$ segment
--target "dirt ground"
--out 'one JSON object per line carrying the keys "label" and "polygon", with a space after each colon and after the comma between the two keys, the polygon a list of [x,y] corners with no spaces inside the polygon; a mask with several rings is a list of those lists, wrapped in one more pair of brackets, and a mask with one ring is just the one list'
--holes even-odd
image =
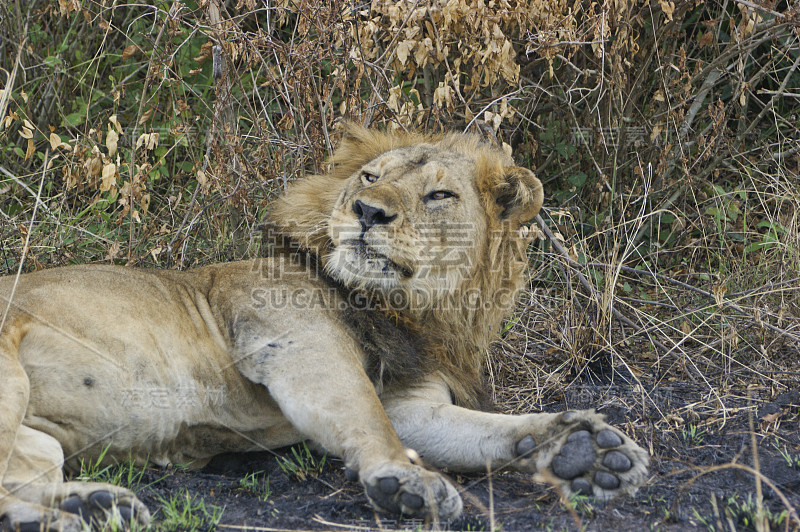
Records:
{"label": "dirt ground", "polygon": [[[601,531],[686,530],[754,530],[756,483],[750,424],[755,428],[764,504],[772,530],[798,530],[797,512],[800,507],[800,390],[794,388],[768,399],[772,391],[732,385],[723,396],[708,393],[708,386],[678,382],[647,388],[648,401],[641,400],[642,388],[603,384],[573,384],[560,394],[542,399],[545,411],[587,408],[596,405],[615,423],[651,451],[651,478],[635,497],[616,500],[602,507],[591,500],[578,501],[574,508],[565,507],[550,488],[532,482],[528,475],[508,472],[453,478],[463,489],[465,515],[457,521],[439,527],[456,530],[597,530]],[[197,499],[203,498],[207,509],[216,506],[223,510],[217,529],[294,530],[423,530],[428,524],[412,520],[380,519],[370,508],[359,484],[346,480],[342,461],[328,459],[319,474],[301,479],[282,470],[276,457],[292,457],[290,450],[220,457],[200,472],[146,470],[139,495],[166,529],[161,500],[185,490]],[[241,479],[257,471],[261,480],[269,479],[269,494],[264,498],[242,487]]]}

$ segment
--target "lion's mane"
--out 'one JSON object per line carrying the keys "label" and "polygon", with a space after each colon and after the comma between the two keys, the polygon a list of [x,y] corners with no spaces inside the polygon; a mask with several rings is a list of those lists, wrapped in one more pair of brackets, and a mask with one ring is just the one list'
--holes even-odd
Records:
{"label": "lion's mane", "polygon": [[[488,244],[469,274],[460,279],[459,289],[444,299],[432,300],[424,307],[371,310],[382,314],[365,321],[395,324],[399,331],[412,337],[412,349],[425,349],[425,371],[438,371],[450,388],[456,403],[468,407],[482,407],[485,395],[482,377],[489,343],[499,334],[503,318],[512,313],[518,294],[526,279],[526,250],[530,240],[524,223],[532,217],[542,204],[542,185],[534,178],[523,183],[508,171],[514,163],[502,150],[477,135],[384,132],[347,124],[340,145],[329,161],[331,171],[299,180],[290,187],[287,193],[273,202],[266,225],[272,233],[286,236],[298,247],[323,262],[332,245],[328,230],[329,215],[348,178],[377,156],[395,149],[425,143],[475,161],[475,184],[481,203],[469,206],[474,216],[484,218],[488,232]],[[521,212],[508,216],[509,205],[525,205]],[[365,322],[362,315],[349,322]],[[381,338],[366,339],[381,344]],[[380,294],[369,293],[369,297],[380,298]]]}

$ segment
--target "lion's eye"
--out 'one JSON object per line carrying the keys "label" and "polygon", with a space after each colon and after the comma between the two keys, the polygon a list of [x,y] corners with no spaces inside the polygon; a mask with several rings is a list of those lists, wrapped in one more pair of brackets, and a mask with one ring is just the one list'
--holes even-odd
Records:
{"label": "lion's eye", "polygon": [[427,200],[433,200],[437,201],[442,200],[449,198],[456,197],[456,194],[452,192],[443,190],[439,190],[428,193],[425,198]]}
{"label": "lion's eye", "polygon": [[365,182],[370,183],[375,183],[379,178],[379,176],[368,172],[362,172],[362,178]]}

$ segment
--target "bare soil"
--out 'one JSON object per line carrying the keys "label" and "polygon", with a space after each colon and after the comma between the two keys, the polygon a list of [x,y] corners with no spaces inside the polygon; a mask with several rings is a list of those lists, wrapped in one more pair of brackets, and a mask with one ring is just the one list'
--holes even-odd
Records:
{"label": "bare soil", "polygon": [[[599,405],[610,421],[630,434],[652,454],[650,479],[635,497],[616,500],[603,506],[586,499],[569,509],[549,487],[532,482],[528,475],[503,471],[487,475],[457,475],[452,478],[463,488],[465,515],[457,521],[439,525],[452,530],[570,530],[752,530],[755,511],[746,506],[757,499],[756,477],[750,468],[760,470],[764,504],[773,529],[798,530],[797,511],[800,506],[800,392],[796,387],[770,398],[772,390],[734,385],[721,394],[710,394],[706,385],[675,381],[665,385],[646,388],[647,401],[640,399],[644,389],[610,384],[573,384],[561,393],[540,399],[545,411],[588,408]],[[341,460],[329,459],[319,475],[302,480],[281,470],[276,457],[292,455],[287,449],[276,453],[220,456],[200,472],[146,470],[140,495],[153,512],[156,522],[163,519],[160,501],[184,490],[223,510],[218,529],[259,528],[269,530],[320,530],[419,529],[431,525],[417,521],[378,517],[371,509],[359,484],[347,480]],[[269,479],[270,495],[264,500],[242,488],[239,480],[254,471]],[[751,422],[756,432],[758,467],[752,451]]]}

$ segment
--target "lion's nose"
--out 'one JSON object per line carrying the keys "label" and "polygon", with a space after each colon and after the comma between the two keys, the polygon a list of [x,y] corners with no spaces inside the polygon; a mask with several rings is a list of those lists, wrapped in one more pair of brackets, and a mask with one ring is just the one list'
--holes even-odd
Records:
{"label": "lion's nose", "polygon": [[356,200],[353,205],[353,212],[357,215],[362,228],[362,234],[375,225],[387,224],[397,218],[397,215],[387,215],[384,209],[366,204],[359,200]]}

